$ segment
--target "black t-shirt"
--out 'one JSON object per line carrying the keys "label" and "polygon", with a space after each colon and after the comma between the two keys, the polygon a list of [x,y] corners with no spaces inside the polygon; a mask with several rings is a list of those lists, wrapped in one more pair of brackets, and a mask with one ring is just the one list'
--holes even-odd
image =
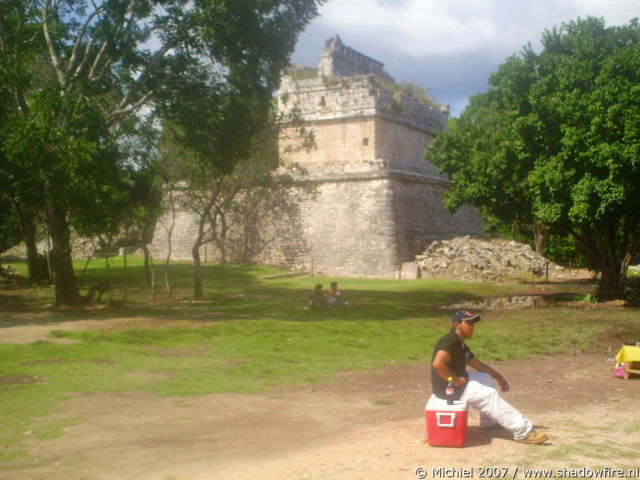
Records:
{"label": "black t-shirt", "polygon": [[[448,365],[451,371],[458,377],[464,377],[468,379],[466,368],[466,364],[475,357],[468,347],[459,339],[454,330],[452,330],[440,339],[435,346],[432,357],[432,364],[435,356],[438,351],[443,350],[447,352],[451,355],[451,359]],[[431,380],[433,393],[438,397],[444,399],[447,384],[447,380],[442,378],[432,366],[431,369]],[[459,399],[465,388],[456,387],[454,399]]]}

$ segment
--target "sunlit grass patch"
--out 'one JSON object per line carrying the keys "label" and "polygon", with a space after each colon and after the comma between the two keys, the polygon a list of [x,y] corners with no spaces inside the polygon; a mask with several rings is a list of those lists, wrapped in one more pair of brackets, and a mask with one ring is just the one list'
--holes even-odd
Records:
{"label": "sunlit grass patch", "polygon": [[[337,372],[370,369],[390,364],[429,363],[434,342],[450,328],[451,305],[466,300],[517,293],[518,285],[471,284],[437,279],[407,280],[337,279],[340,288],[355,307],[319,311],[304,309],[307,295],[315,283],[330,284],[331,277],[290,277],[265,280],[260,276],[277,270],[263,267],[205,265],[205,298],[197,303],[190,300],[193,266],[186,264],[171,265],[174,297],[152,301],[143,279],[141,261],[130,260],[128,268],[128,300],[123,307],[50,311],[49,321],[93,318],[97,319],[126,318],[126,322],[89,330],[54,330],[47,341],[16,345],[0,343],[0,381],[6,384],[0,392],[0,415],[3,419],[0,442],[7,446],[1,457],[7,461],[22,456],[26,432],[43,439],[63,435],[69,420],[54,417],[62,402],[78,395],[105,392],[145,392],[177,402],[184,397],[229,392],[252,393],[287,384],[315,383],[335,379]],[[596,347],[604,332],[640,332],[640,317],[634,309],[612,311],[562,307],[484,313],[469,346],[480,358],[488,360],[519,359]],[[86,273],[78,275],[86,284],[104,279],[107,274],[105,263],[92,262]],[[21,304],[22,312],[41,313],[46,301],[39,290]],[[123,278],[125,268],[112,258],[111,278]],[[387,398],[373,398],[374,405],[389,405]],[[123,294],[121,283],[114,288],[114,297]],[[17,295],[29,296],[29,291],[21,290]]]}

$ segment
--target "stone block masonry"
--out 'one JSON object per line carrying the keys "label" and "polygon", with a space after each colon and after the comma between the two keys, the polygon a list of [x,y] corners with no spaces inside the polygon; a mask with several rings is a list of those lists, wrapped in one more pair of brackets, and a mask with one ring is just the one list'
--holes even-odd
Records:
{"label": "stone block masonry", "polygon": [[385,79],[392,81],[392,79],[384,70],[384,64],[361,53],[345,45],[337,35],[326,41],[322,51],[318,69],[320,76],[333,77],[341,77],[365,74],[373,74]]}
{"label": "stone block masonry", "polygon": [[[424,152],[436,134],[446,128],[448,117],[446,109],[430,106],[390,85],[390,76],[384,72],[383,65],[347,47],[337,37],[326,42],[316,76],[298,78],[295,68],[290,76],[284,78],[278,95],[280,111],[298,110],[309,127],[314,131],[317,149],[309,152],[300,152],[292,159],[308,171],[306,179],[316,182],[317,196],[304,201],[309,204],[302,208],[304,235],[309,245],[309,259],[315,270],[330,275],[397,278],[402,263],[413,260],[433,240],[465,235],[480,235],[482,227],[478,213],[467,206],[454,215],[450,215],[443,207],[442,196],[449,184],[447,177],[438,173],[436,167],[424,160]],[[283,141],[282,150],[288,146]]]}
{"label": "stone block masonry", "polygon": [[[280,143],[281,153],[307,171],[298,181],[315,185],[315,191],[299,196],[298,208],[282,216],[264,216],[259,225],[237,230],[233,242],[247,244],[247,231],[259,231],[262,239],[271,239],[255,251],[250,261],[275,264],[337,276],[397,278],[403,263],[412,261],[432,240],[480,234],[482,227],[477,211],[464,207],[455,215],[449,215],[441,202],[450,181],[424,160],[425,150],[438,132],[447,128],[448,110],[403,92],[385,71],[383,64],[343,44],[338,36],[326,41],[318,68],[294,67],[282,80],[278,96],[278,107],[281,112],[298,111],[308,129],[314,131],[316,148],[306,152],[292,148],[295,135],[285,131]],[[188,231],[196,226],[185,212],[179,212],[180,241],[173,241],[175,258],[191,258],[190,248],[184,240],[195,236]],[[167,243],[158,229],[154,244]],[[157,254],[164,248],[158,245]]]}

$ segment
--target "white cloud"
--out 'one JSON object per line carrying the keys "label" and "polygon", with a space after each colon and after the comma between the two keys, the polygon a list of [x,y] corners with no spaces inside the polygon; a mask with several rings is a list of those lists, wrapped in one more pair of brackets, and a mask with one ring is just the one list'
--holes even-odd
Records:
{"label": "white cloud", "polygon": [[461,111],[470,95],[486,90],[488,75],[510,55],[519,53],[524,45],[531,43],[536,49],[544,30],[581,17],[593,16],[605,18],[608,26],[626,24],[632,17],[640,17],[640,0],[328,0],[320,10],[320,15],[310,26],[300,40],[293,61],[305,65],[314,65],[318,60],[323,41],[338,33],[347,45],[384,63],[390,75],[400,81],[411,81],[427,88],[439,102],[451,105],[455,115]]}
{"label": "white cloud", "polygon": [[497,35],[494,24],[483,13],[486,9],[487,1],[475,0],[468,3],[470,8],[464,13],[460,7],[461,0],[446,2],[431,0],[409,0],[396,5],[369,0],[330,0],[322,12],[323,22],[350,37],[363,37],[386,43],[394,53],[415,56],[431,54],[447,54],[471,49],[480,44],[490,43]]}
{"label": "white cloud", "polygon": [[640,17],[640,3],[636,0],[571,0],[567,2],[573,11],[577,13],[576,17],[579,15],[584,17],[588,14],[592,16],[600,17],[604,17],[609,25],[618,25],[627,23],[631,19],[635,17]]}
{"label": "white cloud", "polygon": [[640,2],[636,0],[539,0],[527,2],[508,0],[330,0],[321,10],[321,20],[327,30],[332,29],[346,37],[359,38],[362,43],[385,43],[388,49],[395,54],[416,57],[428,55],[446,55],[480,50],[517,51],[528,42],[537,43],[543,30],[580,16],[604,16],[612,24],[626,23],[632,16],[640,14]]}

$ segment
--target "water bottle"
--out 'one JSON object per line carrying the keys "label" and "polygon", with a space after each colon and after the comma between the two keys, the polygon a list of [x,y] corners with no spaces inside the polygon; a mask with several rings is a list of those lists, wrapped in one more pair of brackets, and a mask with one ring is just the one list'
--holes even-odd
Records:
{"label": "water bottle", "polygon": [[454,400],[455,388],[453,382],[453,377],[448,377],[448,383],[446,389],[446,400],[448,405],[452,405],[454,404]]}

